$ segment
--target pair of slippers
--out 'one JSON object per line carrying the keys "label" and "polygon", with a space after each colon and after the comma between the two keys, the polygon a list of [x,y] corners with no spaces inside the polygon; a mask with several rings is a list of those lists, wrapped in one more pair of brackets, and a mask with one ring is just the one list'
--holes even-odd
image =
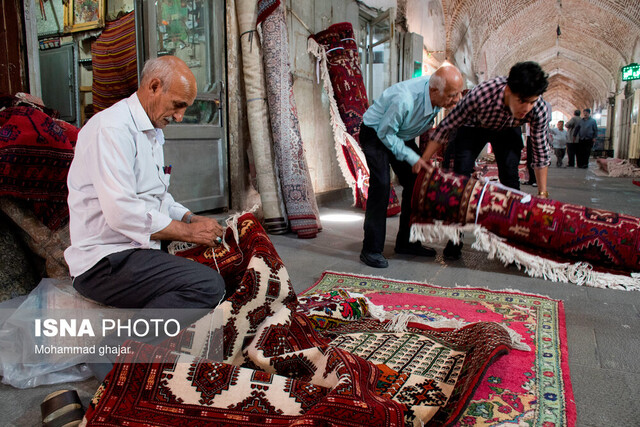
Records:
{"label": "pair of slippers", "polygon": [[81,401],[76,390],[59,390],[46,396],[44,400],[41,404],[42,424],[43,427],[76,427],[82,422],[85,412]]}

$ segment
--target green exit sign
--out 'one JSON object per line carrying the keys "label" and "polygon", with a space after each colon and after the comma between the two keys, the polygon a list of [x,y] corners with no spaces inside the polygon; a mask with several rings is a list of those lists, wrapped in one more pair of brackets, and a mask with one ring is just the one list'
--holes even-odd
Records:
{"label": "green exit sign", "polygon": [[622,80],[624,81],[635,80],[640,79],[640,65],[636,63],[635,63],[622,67]]}

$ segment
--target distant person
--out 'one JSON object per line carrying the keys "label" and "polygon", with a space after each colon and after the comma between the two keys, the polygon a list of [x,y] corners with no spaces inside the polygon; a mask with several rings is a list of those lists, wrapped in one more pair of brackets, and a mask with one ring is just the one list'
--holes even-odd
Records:
{"label": "distant person", "polygon": [[591,116],[591,110],[587,107],[583,112],[582,120],[579,121],[575,129],[575,133],[577,140],[577,166],[584,169],[588,168],[589,160],[591,154],[591,150],[596,139],[598,130],[596,121]]}
{"label": "distant person", "polygon": [[553,139],[552,143],[555,153],[557,159],[556,163],[557,167],[563,167],[563,160],[565,155],[568,138],[568,134],[564,127],[564,121],[561,120],[557,122],[557,127],[550,130]]}
{"label": "distant person", "polygon": [[387,88],[368,110],[364,114],[360,134],[360,141],[370,172],[369,189],[364,222],[364,237],[360,259],[369,266],[379,268],[388,268],[388,261],[382,254],[386,237],[386,215],[390,189],[390,165],[398,177],[403,189],[399,228],[396,238],[395,253],[435,257],[435,250],[422,246],[420,242],[410,243],[410,215],[411,199],[416,176],[412,171],[412,166],[415,172],[428,165],[421,157],[414,139],[429,129],[441,108],[451,108],[460,100],[464,82],[459,70],[453,66],[442,66],[431,76],[424,76],[397,83]]}
{"label": "distant person", "polygon": [[575,130],[577,125],[581,119],[581,112],[579,109],[574,111],[574,116],[567,122],[566,126],[568,133],[567,149],[568,163],[567,167],[575,167],[575,162],[577,150],[577,142],[575,134]]}
{"label": "distant person", "polygon": [[[530,139],[532,147],[532,164],[537,179],[540,197],[547,197],[547,170],[551,160],[551,151],[548,141],[548,124],[550,115],[547,105],[541,96],[548,87],[547,75],[536,62],[522,62],[514,65],[507,76],[499,77],[486,81],[475,87],[465,96],[437,127],[422,156],[423,160],[428,161],[443,143],[447,142],[450,132],[456,129],[454,160],[454,172],[467,176],[473,172],[476,159],[488,141],[491,143],[498,167],[500,183],[518,190],[520,185],[518,170],[523,144],[521,127],[525,122],[530,124]],[[447,259],[460,259],[462,243],[454,245],[450,240],[442,253]]]}

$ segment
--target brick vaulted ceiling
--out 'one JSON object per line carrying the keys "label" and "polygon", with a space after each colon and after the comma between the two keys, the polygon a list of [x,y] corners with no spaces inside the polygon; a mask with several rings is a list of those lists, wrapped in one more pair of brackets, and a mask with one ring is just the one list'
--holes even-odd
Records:
{"label": "brick vaulted ceiling", "polygon": [[[640,0],[442,0],[447,36],[447,53],[450,58],[462,44],[470,43],[473,57],[469,59],[479,82],[498,75],[506,75],[512,65],[520,61],[531,60],[538,62],[550,76],[550,86],[544,97],[552,104],[554,109],[570,116],[574,109],[590,107],[594,104],[603,104],[618,88],[620,68],[632,62],[634,53],[640,47]],[[561,34],[556,34],[559,25]]]}

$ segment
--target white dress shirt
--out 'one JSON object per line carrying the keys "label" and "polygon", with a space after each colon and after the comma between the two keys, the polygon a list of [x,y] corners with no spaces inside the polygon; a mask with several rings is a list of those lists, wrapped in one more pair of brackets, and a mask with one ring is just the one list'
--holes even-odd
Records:
{"label": "white dress shirt", "polygon": [[71,246],[65,250],[65,258],[69,266],[71,276],[78,276],[88,270],[104,257],[110,254],[134,248],[160,249],[160,242],[149,239],[151,235],[167,227],[172,219],[180,221],[188,209],[175,201],[168,191],[169,175],[164,173],[164,158],[163,153],[164,135],[160,129],[155,129],[139,101],[136,93],[92,117],[79,132],[74,158],[69,170],[68,178]]}

